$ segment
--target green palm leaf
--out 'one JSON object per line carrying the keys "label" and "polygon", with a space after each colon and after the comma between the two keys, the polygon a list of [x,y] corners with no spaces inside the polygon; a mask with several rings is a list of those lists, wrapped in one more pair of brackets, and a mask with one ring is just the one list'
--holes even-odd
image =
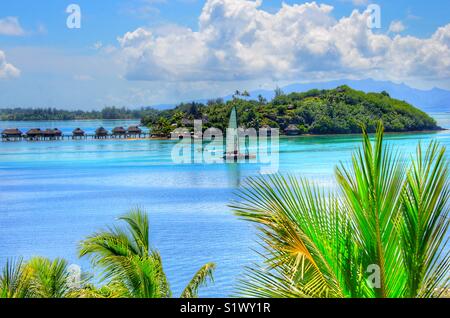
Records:
{"label": "green palm leaf", "polygon": [[207,263],[197,272],[186,287],[182,293],[180,297],[183,298],[198,298],[198,291],[201,286],[206,286],[209,281],[214,282],[213,275],[215,268],[215,263]]}
{"label": "green palm leaf", "polygon": [[448,162],[445,156],[445,148],[440,148],[436,142],[432,142],[424,155],[420,143],[417,149],[417,154],[407,175],[407,182],[403,196],[403,210],[404,222],[401,229],[402,241],[405,247],[404,252],[405,265],[408,272],[408,282],[409,296],[419,295],[423,297],[439,296],[446,292],[449,286],[448,274],[450,265],[449,251],[444,250],[448,243],[446,237],[449,224],[448,216],[449,212],[448,207],[449,194],[448,183]]}
{"label": "green palm leaf", "polygon": [[41,298],[64,298],[69,291],[70,291],[68,265],[66,261],[62,259],[56,259],[52,261],[48,259],[40,257],[35,257],[26,263],[26,271],[29,271],[31,278],[30,289],[34,297]]}
{"label": "green palm leaf", "polygon": [[[107,287],[99,289],[102,295],[116,295],[121,297],[140,298],[164,298],[173,296],[169,284],[163,269],[163,264],[160,254],[149,246],[149,223],[147,214],[137,209],[119,218],[127,225],[122,228],[115,227],[96,233],[82,241],[79,248],[80,257],[86,256],[90,258],[94,267],[103,268],[102,279],[107,282]],[[208,277],[212,277],[213,264],[207,264],[197,274],[185,290],[185,294],[195,297],[200,287],[204,285]],[[121,293],[107,293],[110,286],[119,286]],[[95,296],[98,290],[86,290],[85,295]]]}
{"label": "green palm leaf", "polygon": [[335,170],[339,193],[329,193],[305,180],[292,177],[275,176],[250,178],[238,194],[239,201],[231,205],[237,215],[258,225],[263,263],[247,269],[246,274],[239,284],[239,295],[254,297],[421,297],[440,296],[448,290],[449,257],[448,246],[448,165],[444,149],[433,143],[424,156],[419,145],[417,156],[408,168],[402,157],[383,142],[383,128],[380,122],[373,144],[364,128],[362,148],[355,153],[349,166],[341,165]]}
{"label": "green palm leaf", "polygon": [[0,277],[0,298],[25,298],[30,297],[31,293],[30,289],[31,281],[31,277],[30,272],[26,270],[25,265],[22,259],[15,260],[7,260]]}

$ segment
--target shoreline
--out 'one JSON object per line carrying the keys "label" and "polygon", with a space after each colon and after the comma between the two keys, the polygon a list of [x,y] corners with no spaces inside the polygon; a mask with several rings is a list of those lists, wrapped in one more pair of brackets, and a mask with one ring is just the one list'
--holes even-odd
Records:
{"label": "shoreline", "polygon": [[[82,141],[144,141],[146,140],[151,141],[176,141],[179,139],[173,139],[165,137],[154,137],[132,138],[113,138],[99,139],[95,138],[83,139],[73,139],[69,136],[65,136],[69,139],[47,140],[28,140],[24,139],[16,140],[1,140],[0,143],[8,143],[27,142],[38,143],[38,142],[75,141],[81,142]],[[329,137],[357,137],[361,135],[361,133],[351,133],[347,134],[312,134],[294,135],[290,135],[280,134],[279,137],[283,139],[306,138]],[[446,131],[450,131],[450,129],[440,128],[441,129],[429,130],[416,131],[398,132],[385,132],[386,135],[419,135],[424,134],[437,133]],[[373,135],[375,133],[369,133],[369,135]]]}
{"label": "shoreline", "polygon": [[88,121],[132,121],[137,120],[141,123],[141,118],[132,118],[128,119],[51,119],[31,120],[0,120],[0,123],[5,122],[61,122]]}

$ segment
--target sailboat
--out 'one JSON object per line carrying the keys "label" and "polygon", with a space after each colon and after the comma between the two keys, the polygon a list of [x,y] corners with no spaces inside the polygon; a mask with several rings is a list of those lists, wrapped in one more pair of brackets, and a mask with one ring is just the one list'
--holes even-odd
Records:
{"label": "sailboat", "polygon": [[239,140],[237,117],[236,107],[233,107],[230,115],[229,126],[227,130],[226,147],[226,151],[223,157],[225,160],[229,160],[236,161],[244,159],[245,160],[257,157],[256,156],[248,153],[240,153]]}

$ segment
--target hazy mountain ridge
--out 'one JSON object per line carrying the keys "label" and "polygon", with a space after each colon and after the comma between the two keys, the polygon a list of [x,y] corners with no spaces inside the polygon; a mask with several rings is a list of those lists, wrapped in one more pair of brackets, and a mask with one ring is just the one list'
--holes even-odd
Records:
{"label": "hazy mountain ridge", "polygon": [[[388,81],[378,81],[370,79],[364,80],[339,80],[326,82],[310,83],[301,83],[288,85],[281,88],[284,93],[301,92],[305,92],[312,89],[333,89],[342,85],[346,85],[356,90],[360,90],[364,92],[380,92],[384,91],[388,92],[391,97],[396,99],[403,100],[426,112],[450,112],[450,91],[437,88],[429,90],[421,90],[410,87],[404,84],[399,84]],[[274,90],[254,90],[250,92],[251,98],[256,98],[259,94],[270,101],[275,95]],[[152,107],[159,109],[167,109],[175,107],[175,104],[160,104]],[[206,103],[208,99],[199,99],[194,102]],[[231,95],[222,98],[226,101],[233,99]]]}
{"label": "hazy mountain ridge", "polygon": [[[303,92],[312,89],[332,89],[342,85],[348,85],[354,89],[366,92],[380,92],[385,91],[389,93],[392,98],[403,100],[424,111],[429,112],[450,112],[450,92],[442,89],[434,88],[430,90],[421,90],[410,87],[404,84],[398,84],[387,81],[363,80],[340,80],[338,81],[334,81],[319,83],[294,84],[282,87],[283,92],[287,93],[296,92]],[[274,91],[264,90],[259,90],[251,92],[252,97],[260,95],[268,99],[272,99],[275,95]]]}

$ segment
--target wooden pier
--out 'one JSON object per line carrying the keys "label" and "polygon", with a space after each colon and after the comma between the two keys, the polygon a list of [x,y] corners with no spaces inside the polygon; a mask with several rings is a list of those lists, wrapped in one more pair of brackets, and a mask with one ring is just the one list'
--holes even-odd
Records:
{"label": "wooden pier", "polygon": [[101,126],[92,134],[88,134],[79,128],[77,128],[70,134],[63,134],[58,128],[42,130],[39,128],[34,128],[29,130],[25,133],[21,132],[19,129],[15,128],[6,129],[1,132],[1,139],[3,142],[24,141],[46,141],[69,140],[107,139],[149,139],[153,137],[152,133],[144,132],[137,126],[131,126],[126,129],[122,127],[116,127],[110,132]]}

